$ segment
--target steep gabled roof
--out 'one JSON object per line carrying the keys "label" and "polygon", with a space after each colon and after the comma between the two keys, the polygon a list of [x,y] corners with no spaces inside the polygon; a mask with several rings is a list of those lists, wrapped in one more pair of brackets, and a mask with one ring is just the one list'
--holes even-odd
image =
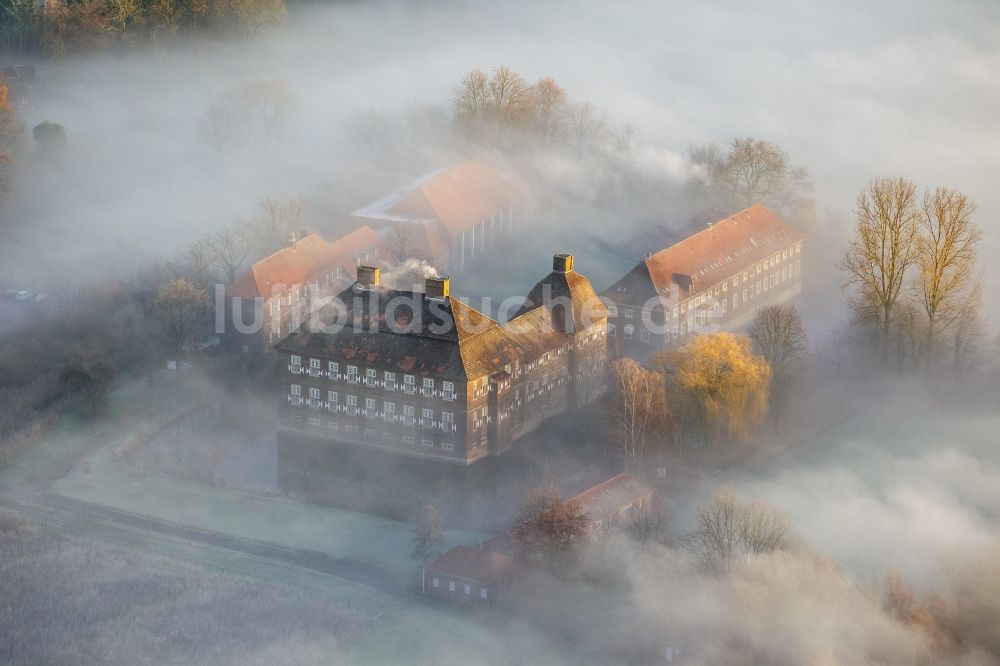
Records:
{"label": "steep gabled roof", "polygon": [[644,261],[654,286],[661,293],[666,293],[676,282],[675,276],[684,276],[690,279],[690,286],[682,297],[715,285],[804,237],[800,232],[787,225],[765,206],[757,204],[720,220],[705,229],[670,247],[649,256]]}
{"label": "steep gabled roof", "polygon": [[[512,323],[532,310],[545,306],[550,313],[553,326],[558,330],[571,333],[585,329],[597,320],[608,316],[608,309],[601,301],[587,278],[573,270],[562,271],[556,269],[536,284],[527,297],[525,303],[515,314],[510,323]],[[573,327],[563,326],[567,314],[571,314]],[[567,306],[571,309],[571,313],[566,312]]]}

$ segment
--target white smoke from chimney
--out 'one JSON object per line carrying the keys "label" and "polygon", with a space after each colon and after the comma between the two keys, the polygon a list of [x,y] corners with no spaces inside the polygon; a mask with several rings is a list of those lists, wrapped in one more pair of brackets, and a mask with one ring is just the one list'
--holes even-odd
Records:
{"label": "white smoke from chimney", "polygon": [[382,284],[393,289],[412,291],[422,291],[425,278],[439,275],[439,271],[427,261],[412,258],[400,263],[382,265]]}

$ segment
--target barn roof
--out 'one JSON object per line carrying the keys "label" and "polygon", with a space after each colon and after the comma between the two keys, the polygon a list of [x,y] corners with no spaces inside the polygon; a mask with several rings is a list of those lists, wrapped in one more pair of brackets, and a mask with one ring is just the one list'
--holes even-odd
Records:
{"label": "barn roof", "polygon": [[428,567],[430,571],[441,574],[486,583],[495,583],[500,582],[509,577],[513,568],[513,559],[509,556],[481,547],[460,545],[451,549],[432,562]]}
{"label": "barn roof", "polygon": [[601,520],[606,516],[616,513],[624,507],[630,505],[642,497],[652,494],[652,489],[648,486],[634,477],[626,473],[621,473],[576,495],[571,499],[578,502],[592,521]]}

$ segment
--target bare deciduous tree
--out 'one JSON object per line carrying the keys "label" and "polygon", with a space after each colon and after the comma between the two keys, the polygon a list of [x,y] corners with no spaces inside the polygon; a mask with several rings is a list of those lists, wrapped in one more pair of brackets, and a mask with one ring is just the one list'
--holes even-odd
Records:
{"label": "bare deciduous tree", "polygon": [[387,256],[395,264],[402,264],[411,259],[421,260],[425,258],[418,254],[417,242],[409,225],[397,225],[390,228],[386,233],[382,242],[382,249]]}
{"label": "bare deciduous tree", "polygon": [[753,344],[754,353],[763,358],[772,370],[771,393],[771,410],[776,420],[783,409],[796,366],[806,353],[808,342],[804,326],[797,308],[790,304],[778,304],[763,307],[758,310],[753,321],[748,329],[747,334]]}
{"label": "bare deciduous tree", "polygon": [[895,323],[893,317],[905,284],[907,271],[918,261],[918,243],[917,214],[914,206],[916,189],[913,183],[903,178],[883,178],[872,182],[859,195],[857,203],[855,235],[844,252],[839,265],[847,275],[847,286],[855,288],[848,301],[859,319],[870,321],[880,337],[880,351],[883,357],[888,355],[890,337]]}
{"label": "bare deciduous tree", "polygon": [[657,544],[668,545],[673,541],[672,522],[661,506],[645,507],[634,516],[628,526],[629,532],[634,540],[643,545],[656,543]]}
{"label": "bare deciduous tree", "polygon": [[781,213],[806,196],[811,187],[806,168],[792,166],[786,152],[773,143],[748,137],[733,139],[727,154],[715,143],[702,144],[689,148],[689,155],[693,163],[700,168],[703,188],[712,198],[717,207],[729,210],[738,210],[758,203],[762,203]]}
{"label": "bare deciduous tree", "polygon": [[667,407],[663,377],[658,373],[645,369],[633,359],[623,357],[612,364],[616,384],[615,421],[615,435],[619,444],[629,458],[630,464],[637,467],[641,465],[648,448],[662,438],[667,422]]}
{"label": "bare deciduous tree", "polygon": [[227,0],[228,8],[234,19],[238,34],[249,41],[264,32],[284,22],[287,16],[284,0]]}
{"label": "bare deciduous tree", "polygon": [[247,230],[240,225],[234,225],[204,239],[205,248],[209,259],[215,268],[219,272],[226,284],[231,284],[246,261],[250,252],[250,245]]}
{"label": "bare deciduous tree", "polygon": [[155,304],[155,311],[169,340],[176,351],[181,351],[190,336],[193,320],[208,306],[209,298],[206,292],[185,279],[177,279],[167,285],[157,294]]}
{"label": "bare deciduous tree", "polygon": [[532,90],[522,76],[508,66],[502,65],[494,70],[489,80],[489,105],[496,117],[501,132],[514,125],[523,124],[530,114],[532,97]]}
{"label": "bare deciduous tree", "polygon": [[523,505],[513,528],[513,536],[522,557],[547,567],[564,563],[572,553],[572,549],[586,536],[590,528],[590,523],[580,504],[574,500],[563,500],[551,485],[531,493]]}
{"label": "bare deciduous tree", "polygon": [[982,231],[970,220],[977,207],[965,195],[954,190],[940,187],[931,192],[925,192],[917,223],[918,228],[915,291],[916,298],[926,318],[923,346],[923,358],[930,368],[936,355],[939,335],[957,324],[963,315],[968,316],[970,308],[977,304],[982,284],[975,272],[976,246],[982,237]]}
{"label": "bare deciduous tree", "polygon": [[532,90],[534,106],[534,120],[543,143],[549,145],[564,132],[567,109],[567,97],[565,91],[551,78],[543,78],[536,83]]}
{"label": "bare deciduous tree", "polygon": [[247,223],[249,233],[252,237],[255,248],[260,254],[268,255],[286,246],[301,230],[301,217],[306,205],[303,199],[294,199],[283,201],[267,198],[261,204],[262,214]]}
{"label": "bare deciduous tree", "polygon": [[489,94],[488,77],[482,70],[476,68],[466,74],[456,91],[453,100],[453,105],[458,115],[469,118],[486,112]]}
{"label": "bare deciduous tree", "polygon": [[605,114],[601,113],[590,103],[585,102],[574,104],[570,107],[568,119],[568,127],[570,138],[578,159],[582,158],[588,151],[607,134],[607,119]]}
{"label": "bare deciduous tree", "polygon": [[757,310],[755,317],[746,333],[753,343],[754,353],[765,358],[772,370],[773,375],[777,376],[787,370],[790,365],[802,358],[806,351],[808,342],[804,326],[797,308],[790,304],[777,304],[763,307]]}
{"label": "bare deciduous tree", "polygon": [[738,498],[729,487],[715,494],[709,501],[699,506],[695,527],[687,539],[689,547],[707,566],[716,569],[726,569],[736,558],[747,558],[789,548],[793,542],[791,528],[786,515],[762,501],[746,502]]}

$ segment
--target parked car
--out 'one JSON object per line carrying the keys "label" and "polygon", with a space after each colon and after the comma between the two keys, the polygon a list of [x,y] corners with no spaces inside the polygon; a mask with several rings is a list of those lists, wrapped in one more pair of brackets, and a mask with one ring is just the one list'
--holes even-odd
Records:
{"label": "parked car", "polygon": [[22,290],[17,292],[15,296],[15,300],[19,302],[23,302],[27,301],[32,297],[32,293],[24,290]]}
{"label": "parked car", "polygon": [[34,296],[34,301],[37,302],[43,302],[47,300],[48,300],[49,296],[47,294],[43,293],[39,293]]}
{"label": "parked car", "polygon": [[6,298],[13,298],[17,295],[17,290],[13,289],[7,289],[2,292],[3,297]]}

